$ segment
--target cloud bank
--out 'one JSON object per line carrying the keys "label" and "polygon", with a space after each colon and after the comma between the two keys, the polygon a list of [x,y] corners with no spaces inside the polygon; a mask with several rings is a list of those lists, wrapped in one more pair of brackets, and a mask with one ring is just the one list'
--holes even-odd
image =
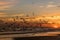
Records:
{"label": "cloud bank", "polygon": [[0,1],[0,10],[7,10],[9,8],[14,6],[18,0],[7,0],[3,1],[4,0]]}

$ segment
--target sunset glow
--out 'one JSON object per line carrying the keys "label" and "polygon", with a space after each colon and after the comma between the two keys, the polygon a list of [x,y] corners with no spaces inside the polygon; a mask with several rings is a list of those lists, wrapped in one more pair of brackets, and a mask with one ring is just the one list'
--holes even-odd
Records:
{"label": "sunset glow", "polygon": [[54,28],[58,28],[58,26],[54,26]]}
{"label": "sunset glow", "polygon": [[[52,0],[0,0],[0,17],[4,17],[3,19],[7,21],[8,20],[8,21],[16,21],[17,20],[17,21],[21,21],[22,20],[23,22],[27,22],[28,23],[28,22],[31,22],[33,24],[38,26],[39,25],[40,26],[41,24],[46,27],[48,26],[48,27],[55,27],[56,28],[60,27],[60,0],[57,1],[57,0],[54,0],[52,1]],[[57,26],[56,26],[57,23]],[[5,17],[6,17],[6,18]],[[1,19],[1,18],[0,19]],[[4,18],[5,18],[5,19]]]}

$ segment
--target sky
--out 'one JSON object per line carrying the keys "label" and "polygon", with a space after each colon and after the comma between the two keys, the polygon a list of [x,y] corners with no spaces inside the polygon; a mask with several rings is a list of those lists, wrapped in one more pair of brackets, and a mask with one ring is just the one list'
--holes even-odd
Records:
{"label": "sky", "polygon": [[33,11],[35,15],[36,16],[42,16],[40,15],[47,16],[51,16],[56,15],[60,16],[60,0],[0,0],[0,17],[11,16],[9,17],[14,16],[24,16],[28,14],[30,16],[32,16]]}

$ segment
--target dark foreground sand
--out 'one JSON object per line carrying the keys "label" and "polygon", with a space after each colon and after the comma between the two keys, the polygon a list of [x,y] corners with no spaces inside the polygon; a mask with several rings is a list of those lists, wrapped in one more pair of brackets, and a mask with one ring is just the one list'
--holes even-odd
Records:
{"label": "dark foreground sand", "polygon": [[60,40],[60,36],[52,36],[54,37],[51,36],[49,37],[30,37],[18,38],[14,38],[14,40]]}

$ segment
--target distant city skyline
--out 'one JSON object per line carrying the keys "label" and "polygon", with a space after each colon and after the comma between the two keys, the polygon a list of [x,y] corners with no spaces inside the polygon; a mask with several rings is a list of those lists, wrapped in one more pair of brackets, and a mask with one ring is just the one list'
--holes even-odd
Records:
{"label": "distant city skyline", "polygon": [[36,16],[40,16],[38,15],[42,16],[40,15],[47,16],[45,15],[49,16],[53,16],[56,15],[60,16],[60,0],[0,0],[0,15],[1,17],[6,16],[23,16],[27,14],[30,16],[32,16],[33,11],[35,15]]}

